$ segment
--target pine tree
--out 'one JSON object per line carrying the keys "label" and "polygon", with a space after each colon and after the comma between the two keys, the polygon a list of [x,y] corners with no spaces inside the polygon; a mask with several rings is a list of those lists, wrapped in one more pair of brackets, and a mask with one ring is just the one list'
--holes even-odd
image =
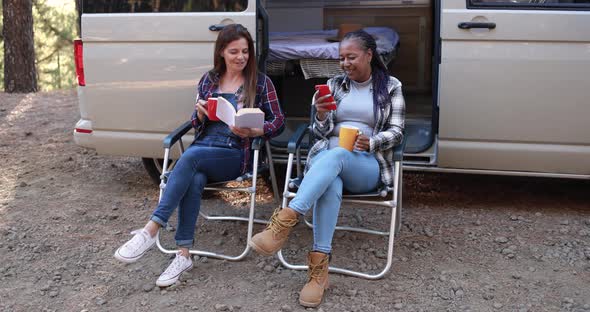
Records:
{"label": "pine tree", "polygon": [[2,6],[3,10],[3,22],[2,35],[4,42],[4,90],[7,92],[37,92],[37,74],[35,64],[35,54],[33,30],[32,0],[3,0]]}
{"label": "pine tree", "polygon": [[75,10],[75,1],[71,0],[64,0],[61,5],[51,6],[47,4],[45,0],[33,0],[33,15],[35,19],[35,24],[34,28],[35,34],[36,63],[37,65],[39,86],[43,90],[52,90],[72,87],[75,83],[75,72],[73,54],[73,47],[72,43],[77,35],[77,14]]}

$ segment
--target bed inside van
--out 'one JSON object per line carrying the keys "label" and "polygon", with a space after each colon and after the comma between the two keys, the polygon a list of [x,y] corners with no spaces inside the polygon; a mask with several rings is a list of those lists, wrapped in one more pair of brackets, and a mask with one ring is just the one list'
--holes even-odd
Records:
{"label": "bed inside van", "polygon": [[432,0],[375,0],[355,1],[323,0],[315,1],[261,0],[259,11],[266,18],[261,21],[267,29],[268,41],[266,53],[263,53],[266,71],[276,86],[280,101],[287,117],[287,128],[282,135],[272,141],[273,148],[279,151],[276,157],[279,163],[287,160],[282,158],[288,139],[299,125],[309,121],[310,103],[315,84],[323,84],[328,78],[340,73],[338,58],[338,43],[335,38],[338,34],[338,29],[348,25],[359,25],[376,39],[378,52],[382,59],[386,63],[390,73],[402,82],[406,106],[406,135],[408,139],[405,152],[405,162],[424,165],[433,164],[435,159],[436,102],[433,97],[434,11]]}

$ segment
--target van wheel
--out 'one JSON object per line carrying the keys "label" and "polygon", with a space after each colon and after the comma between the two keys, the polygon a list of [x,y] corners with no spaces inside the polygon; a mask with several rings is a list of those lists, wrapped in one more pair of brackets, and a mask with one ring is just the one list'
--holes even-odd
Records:
{"label": "van wheel", "polygon": [[[144,167],[151,179],[156,185],[160,185],[160,176],[162,172],[163,159],[151,158],[142,158],[142,162]],[[174,167],[176,160],[169,160],[169,166],[168,171]]]}

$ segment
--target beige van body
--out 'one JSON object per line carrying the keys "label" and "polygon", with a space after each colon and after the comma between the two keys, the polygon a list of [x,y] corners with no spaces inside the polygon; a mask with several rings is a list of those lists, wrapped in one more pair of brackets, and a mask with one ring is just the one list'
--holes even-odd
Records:
{"label": "beige van body", "polygon": [[[590,11],[558,10],[482,10],[466,9],[464,0],[443,1],[441,32],[442,41],[439,86],[440,124],[437,165],[444,168],[454,168],[590,175],[590,103],[586,94],[590,84],[590,32],[584,30],[590,26]],[[495,22],[497,26],[494,30],[463,30],[456,26],[463,21]]]}
{"label": "beige van body", "polygon": [[[432,14],[427,22],[419,21],[416,36],[430,47],[423,63],[415,66],[435,80],[433,87],[421,80],[421,89],[427,86],[433,109],[432,117],[433,141],[429,148],[419,153],[408,153],[405,168],[415,170],[464,172],[578,178],[590,179],[590,102],[585,94],[590,88],[590,24],[590,4],[574,6],[565,1],[547,1],[535,8],[526,1],[427,0],[417,1],[302,1],[268,0],[257,3],[267,8],[271,28],[310,28],[314,22],[319,28],[326,25],[326,13],[381,9],[385,10],[429,8]],[[95,150],[101,154],[135,156],[154,159],[162,157],[162,140],[167,133],[188,119],[193,109],[197,82],[204,72],[212,67],[212,51],[217,32],[209,30],[210,25],[242,23],[254,34],[256,29],[257,1],[250,0],[243,11],[229,12],[83,13],[81,17],[85,86],[78,87],[81,118],[74,132],[75,143]],[[496,23],[494,28],[459,28],[460,23]],[[424,25],[435,38],[423,37]],[[306,19],[305,25],[296,26],[296,21]],[[406,105],[411,108],[413,99],[408,96]],[[401,32],[400,37],[407,38],[408,34]]]}
{"label": "beige van body", "polygon": [[95,149],[101,154],[137,156],[154,158],[162,157],[162,140],[166,134],[188,119],[194,108],[197,83],[201,76],[213,66],[212,51],[218,33],[208,30],[209,25],[235,22],[243,24],[249,29],[255,29],[255,9],[252,4],[245,12],[148,13],[118,14],[83,14],[81,21],[86,86],[78,88],[81,118],[76,127],[89,127],[94,131],[90,134],[74,132],[77,144]]}

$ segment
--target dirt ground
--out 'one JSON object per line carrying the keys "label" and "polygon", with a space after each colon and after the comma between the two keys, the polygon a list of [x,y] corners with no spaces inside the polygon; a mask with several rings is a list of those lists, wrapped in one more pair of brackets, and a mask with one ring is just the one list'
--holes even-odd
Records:
{"label": "dirt ground", "polygon": [[[117,247],[131,237],[129,232],[144,225],[157,200],[157,190],[137,158],[98,155],[73,144],[72,129],[79,116],[75,91],[23,95],[0,94],[0,311],[252,311],[302,311],[297,302],[298,292],[306,280],[306,273],[283,269],[276,259],[251,254],[239,263],[204,258],[196,259],[196,267],[171,288],[160,289],[153,284],[170,260],[168,256],[154,249],[136,263],[128,265],[118,263],[112,256]],[[446,174],[442,175],[405,172],[403,226],[395,243],[395,257],[392,270],[384,279],[374,281],[331,274],[331,287],[319,311],[590,311],[590,185],[589,181]],[[375,272],[384,262],[386,238],[337,231],[334,243],[333,264],[347,267],[356,266]],[[246,224],[200,222],[196,235],[198,245],[237,253],[244,244]],[[343,210],[342,222],[384,227],[389,214],[380,208]],[[245,198],[216,196],[203,202],[203,209],[210,212],[229,211],[246,214]],[[303,260],[311,244],[311,232],[300,223],[291,238],[287,254],[290,259]],[[262,194],[257,216],[267,219],[275,204]],[[165,242],[172,242],[172,233],[165,233]]]}

